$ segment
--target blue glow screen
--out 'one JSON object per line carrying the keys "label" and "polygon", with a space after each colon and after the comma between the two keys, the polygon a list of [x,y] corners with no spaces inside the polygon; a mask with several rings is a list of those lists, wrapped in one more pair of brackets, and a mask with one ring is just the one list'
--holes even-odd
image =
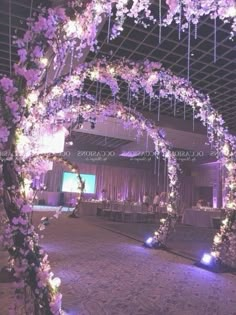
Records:
{"label": "blue glow screen", "polygon": [[[76,173],[66,172],[63,173],[62,191],[65,192],[72,192],[76,193],[79,192],[78,188],[79,180],[78,182],[78,177]],[[82,179],[85,183],[85,186],[84,193],[94,194],[95,192],[96,175],[90,174],[80,174],[80,175]]]}

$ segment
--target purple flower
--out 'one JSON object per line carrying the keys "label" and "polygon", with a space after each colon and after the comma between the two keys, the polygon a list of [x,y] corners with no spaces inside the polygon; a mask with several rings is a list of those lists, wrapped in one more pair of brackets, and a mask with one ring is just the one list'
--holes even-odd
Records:
{"label": "purple flower", "polygon": [[23,74],[23,75],[25,78],[27,82],[27,86],[33,86],[37,81],[39,77],[39,70],[35,69],[28,69],[30,70],[25,70]]}
{"label": "purple flower", "polygon": [[36,58],[41,58],[43,54],[41,47],[40,48],[37,44],[37,47],[36,45],[33,51],[33,56]]}
{"label": "purple flower", "polygon": [[32,28],[35,33],[39,33],[43,31],[47,30],[48,27],[46,18],[45,18],[41,16],[37,19],[39,20],[34,24],[33,28]]}
{"label": "purple flower", "polygon": [[22,48],[17,51],[18,55],[20,58],[20,62],[24,63],[26,61],[27,57],[27,53],[26,49]]}
{"label": "purple flower", "polygon": [[21,212],[24,213],[28,213],[32,212],[32,207],[30,205],[26,204],[27,205],[23,205],[21,209]]}
{"label": "purple flower", "polygon": [[6,92],[13,88],[13,81],[10,79],[6,77],[4,77],[0,80],[0,84],[3,90],[4,91]]}
{"label": "purple flower", "polygon": [[3,126],[1,127],[0,128],[0,141],[5,142],[7,142],[9,134],[10,134],[9,129],[8,131],[7,127]]}

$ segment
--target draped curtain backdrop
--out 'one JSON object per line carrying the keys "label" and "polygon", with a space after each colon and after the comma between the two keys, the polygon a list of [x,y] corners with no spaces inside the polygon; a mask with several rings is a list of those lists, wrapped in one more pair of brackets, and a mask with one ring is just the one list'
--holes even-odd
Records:
{"label": "draped curtain backdrop", "polygon": [[[96,175],[96,196],[92,197],[100,198],[102,189],[107,189],[107,197],[112,200],[116,200],[120,198],[135,201],[142,201],[142,196],[146,191],[152,198],[158,189],[159,193],[164,190],[163,186],[164,178],[163,172],[160,172],[158,185],[158,178],[157,173],[155,176],[153,170],[145,169],[129,168],[101,165],[79,163],[78,165],[81,174],[92,174]],[[47,191],[56,192],[60,192],[62,183],[63,171],[70,171],[58,163],[54,163],[53,170],[48,172],[45,176],[44,182],[47,188]]]}
{"label": "draped curtain backdrop", "polygon": [[[160,174],[154,174],[154,169],[141,169],[106,165],[82,163],[78,163],[79,169],[81,174],[92,174],[96,175],[96,191],[95,195],[88,195],[84,197],[101,199],[101,190],[106,189],[108,198],[112,200],[124,199],[128,199],[132,201],[142,201],[143,194],[146,192],[153,198],[157,190],[160,193],[167,190],[166,171],[164,179],[164,164],[160,169]],[[194,191],[196,184],[196,178],[192,175],[181,174],[179,178],[179,211],[182,211],[186,208],[191,207],[194,203]],[[52,171],[48,171],[44,178],[44,182],[47,188],[47,192],[60,192],[62,184],[63,172],[69,170],[58,163],[54,163]]]}

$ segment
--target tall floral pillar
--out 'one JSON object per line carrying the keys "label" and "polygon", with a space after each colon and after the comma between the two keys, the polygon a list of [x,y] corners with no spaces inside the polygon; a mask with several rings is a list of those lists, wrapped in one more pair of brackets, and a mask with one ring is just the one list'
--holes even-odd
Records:
{"label": "tall floral pillar", "polygon": [[215,236],[213,242],[213,247],[212,256],[219,257],[224,264],[233,268],[236,268],[236,160],[234,147],[227,142],[226,141],[222,149],[222,163],[225,167],[227,177],[226,177],[224,186],[226,195],[225,200],[225,210],[226,214],[225,218],[222,222],[219,232]]}

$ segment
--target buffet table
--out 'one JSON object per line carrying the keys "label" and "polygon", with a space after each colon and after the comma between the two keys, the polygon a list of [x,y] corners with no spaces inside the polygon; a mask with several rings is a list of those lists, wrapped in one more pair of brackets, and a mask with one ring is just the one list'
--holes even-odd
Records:
{"label": "buffet table", "polygon": [[213,218],[221,218],[222,216],[222,211],[220,210],[214,209],[210,210],[196,209],[186,209],[184,212],[182,222],[184,224],[200,227],[208,227],[213,228]]}

